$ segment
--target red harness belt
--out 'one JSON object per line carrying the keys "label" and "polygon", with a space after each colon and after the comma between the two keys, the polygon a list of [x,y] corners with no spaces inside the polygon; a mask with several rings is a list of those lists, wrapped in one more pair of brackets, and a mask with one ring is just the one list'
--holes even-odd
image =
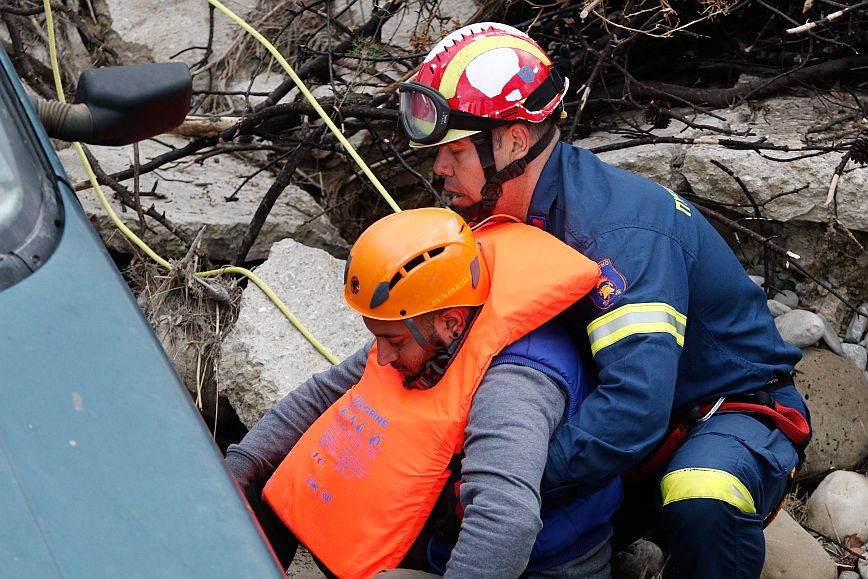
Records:
{"label": "red harness belt", "polygon": [[[725,412],[737,412],[763,415],[771,419],[775,425],[793,444],[801,457],[811,431],[808,422],[798,410],[784,406],[774,401],[768,391],[762,390],[756,393],[727,396],[725,401],[715,409],[715,402],[705,403],[691,410],[686,418],[675,424],[670,430],[663,442],[649,459],[639,467],[627,474],[628,478],[637,478],[662,472],[675,452],[684,440],[692,427],[710,413]],[[789,384],[783,383],[784,387],[793,383],[790,379]]]}

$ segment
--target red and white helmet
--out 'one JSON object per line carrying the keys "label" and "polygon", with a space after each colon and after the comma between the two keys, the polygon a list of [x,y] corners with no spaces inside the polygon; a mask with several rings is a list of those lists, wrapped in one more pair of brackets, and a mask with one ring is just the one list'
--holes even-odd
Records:
{"label": "red and white helmet", "polygon": [[568,80],[561,76],[544,50],[526,34],[508,25],[487,22],[465,26],[446,36],[428,54],[414,82],[402,83],[400,87],[402,124],[413,146],[429,146],[443,144],[507,122],[521,119],[532,122],[544,121],[558,106],[569,88]]}

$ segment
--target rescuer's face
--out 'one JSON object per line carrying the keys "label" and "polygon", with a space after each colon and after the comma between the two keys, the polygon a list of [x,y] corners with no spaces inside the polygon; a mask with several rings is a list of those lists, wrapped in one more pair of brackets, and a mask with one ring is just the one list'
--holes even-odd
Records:
{"label": "rescuer's face", "polygon": [[475,147],[468,137],[463,139],[440,145],[433,169],[435,174],[444,177],[443,195],[452,206],[459,208],[467,208],[481,201],[481,191],[486,180]]}
{"label": "rescuer's face", "polygon": [[[475,146],[468,136],[439,146],[433,169],[435,174],[444,178],[443,194],[446,201],[459,210],[473,206],[481,201],[485,177]],[[509,126],[505,129],[497,128],[494,132],[494,160],[497,169],[502,169],[514,160],[525,156],[529,133],[526,128]],[[526,218],[527,210],[533,191],[533,184],[527,182],[525,177],[506,181],[502,186],[502,192],[493,213],[511,215],[522,220]]]}
{"label": "rescuer's face", "polygon": [[401,321],[389,321],[379,320],[363,317],[364,322],[368,330],[375,336],[377,345],[377,361],[381,366],[390,365],[408,379],[417,376],[423,369],[428,360],[432,358],[436,348],[437,340],[432,331],[426,324],[417,324],[429,344],[425,347],[420,346],[405,323]]}

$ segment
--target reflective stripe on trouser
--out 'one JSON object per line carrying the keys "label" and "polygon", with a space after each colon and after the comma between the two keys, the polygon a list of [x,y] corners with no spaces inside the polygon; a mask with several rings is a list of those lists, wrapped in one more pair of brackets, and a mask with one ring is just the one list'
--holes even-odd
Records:
{"label": "reflective stripe on trouser", "polygon": [[776,507],[785,491],[789,474],[798,461],[797,453],[788,439],[777,428],[771,428],[759,420],[743,414],[719,414],[695,427],[670,461],[660,485],[663,502],[662,518],[669,540],[669,548],[679,578],[697,577],[710,578],[759,578],[762,569],[765,553],[763,521]]}
{"label": "reflective stripe on trouser", "polygon": [[662,499],[664,507],[669,504],[676,501],[702,498],[719,500],[730,504],[745,513],[756,514],[756,510],[752,496],[743,483],[735,476],[722,470],[703,468],[686,468],[670,472],[662,479],[661,486]]}

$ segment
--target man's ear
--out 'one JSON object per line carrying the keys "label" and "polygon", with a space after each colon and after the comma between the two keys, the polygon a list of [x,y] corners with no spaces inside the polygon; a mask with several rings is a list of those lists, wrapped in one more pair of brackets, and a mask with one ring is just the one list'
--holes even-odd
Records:
{"label": "man's ear", "polygon": [[510,156],[510,161],[514,161],[525,157],[532,145],[530,132],[527,126],[520,122],[510,123],[507,129],[508,142],[511,143]]}
{"label": "man's ear", "polygon": [[466,326],[468,315],[468,309],[464,307],[452,307],[438,311],[434,320],[434,328],[440,338],[447,344],[460,335],[464,330]]}

